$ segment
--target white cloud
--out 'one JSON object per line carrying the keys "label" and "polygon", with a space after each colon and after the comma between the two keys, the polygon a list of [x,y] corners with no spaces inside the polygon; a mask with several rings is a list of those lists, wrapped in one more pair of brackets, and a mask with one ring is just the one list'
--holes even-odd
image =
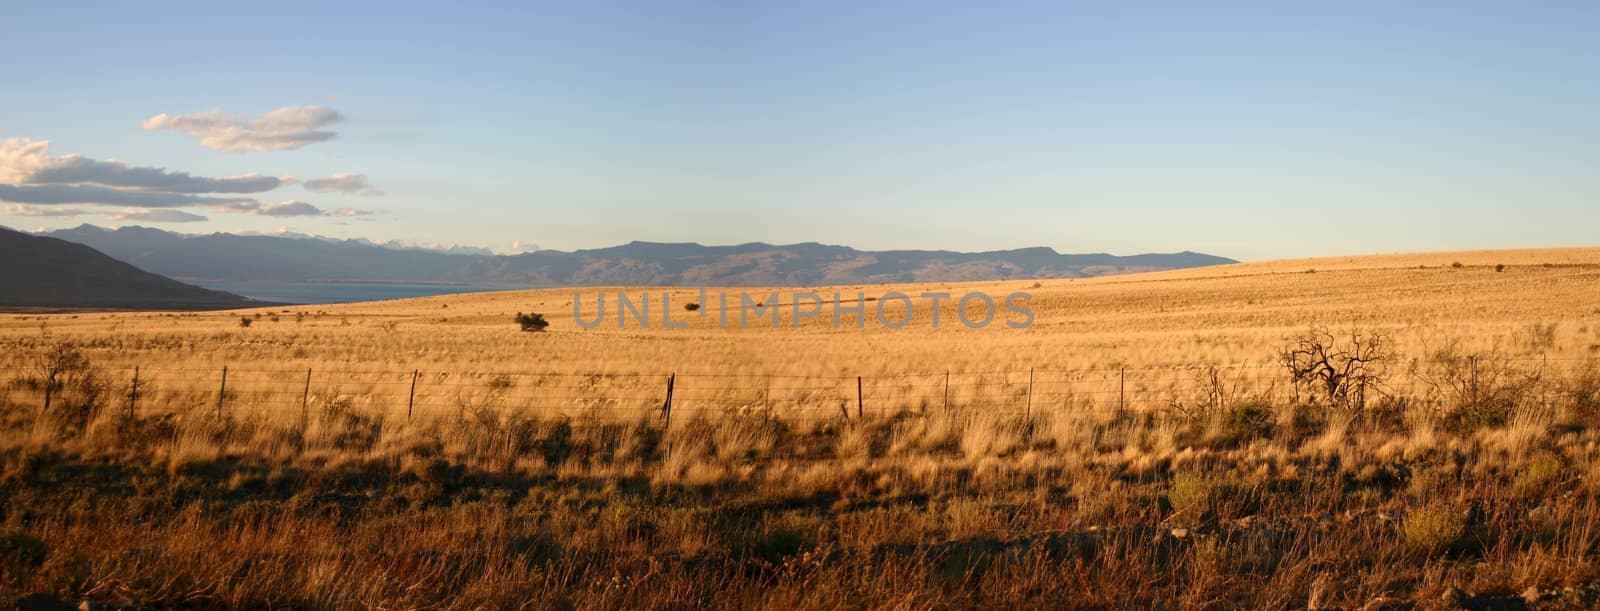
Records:
{"label": "white cloud", "polygon": [[321,193],[358,193],[363,196],[375,196],[384,195],[384,192],[369,185],[365,174],[347,173],[335,173],[329,177],[306,180],[302,185],[309,190]]}
{"label": "white cloud", "polygon": [[518,240],[520,241],[513,241],[510,246],[511,253],[525,253],[534,252],[540,250],[539,245],[531,242],[527,242]]}
{"label": "white cloud", "polygon": [[112,187],[172,193],[254,193],[272,190],[290,182],[282,178],[253,173],[240,176],[224,178],[197,177],[184,172],[170,172],[163,168],[131,166],[119,161],[102,161],[75,154],[53,156],[49,154],[50,142],[25,138],[9,138],[0,142],[0,182],[16,184],[97,184]]}
{"label": "white cloud", "polygon": [[5,215],[10,216],[37,217],[54,217],[69,218],[87,214],[81,209],[73,208],[42,207],[23,204],[8,204],[5,209]]}
{"label": "white cloud", "polygon": [[375,211],[347,207],[335,209],[332,213],[333,216],[344,217],[365,217],[374,215]]}
{"label": "white cloud", "polygon": [[111,215],[110,218],[115,221],[126,221],[168,223],[182,223],[206,221],[207,217],[179,210],[164,209],[128,208]]}
{"label": "white cloud", "polygon": [[254,152],[296,149],[309,144],[331,140],[337,137],[337,132],[321,129],[343,119],[339,112],[327,107],[310,105],[275,109],[258,118],[241,118],[230,116],[217,109],[195,113],[175,115],[159,114],[146,120],[141,126],[144,130],[162,130],[177,131],[198,139],[201,145],[220,152]]}

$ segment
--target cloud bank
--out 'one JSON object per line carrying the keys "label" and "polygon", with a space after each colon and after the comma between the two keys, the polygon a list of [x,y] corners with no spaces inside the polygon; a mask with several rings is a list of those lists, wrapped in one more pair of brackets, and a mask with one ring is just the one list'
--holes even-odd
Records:
{"label": "cloud bank", "polygon": [[217,109],[196,113],[173,115],[162,113],[148,119],[140,126],[147,131],[163,130],[180,132],[199,140],[202,146],[221,152],[255,152],[289,150],[336,138],[338,133],[324,128],[343,119],[336,110],[321,106],[310,105],[275,109],[258,118],[241,118],[228,115]]}
{"label": "cloud bank", "polygon": [[5,208],[5,215],[10,216],[35,217],[49,217],[70,218],[86,214],[82,209],[72,208],[41,207],[22,204],[8,204]]}
{"label": "cloud bank", "polygon": [[[174,209],[190,207],[206,207],[216,211],[274,217],[307,217],[320,216],[363,217],[374,214],[370,211],[344,207],[330,213],[310,203],[292,200],[269,204],[240,194],[263,193],[294,182],[293,177],[275,177],[255,173],[225,178],[208,178],[159,168],[135,166],[118,161],[102,161],[75,154],[50,155],[50,142],[11,137],[0,142],[0,202],[9,202],[4,214],[11,216],[68,218],[81,215],[107,213],[66,207],[80,205],[119,207],[123,210],[108,215],[112,220],[158,222],[195,222],[207,220],[205,216]],[[335,174],[328,179],[316,179],[314,190],[330,192],[353,190],[365,193],[372,190],[362,174]]]}
{"label": "cloud bank", "polygon": [[119,161],[102,161],[75,154],[53,156],[49,154],[50,142],[23,138],[9,138],[0,142],[0,182],[31,185],[74,184],[96,184],[110,187],[174,193],[258,193],[272,190],[288,183],[287,179],[255,173],[225,178],[198,177],[184,172],[172,172],[163,168],[131,166]]}
{"label": "cloud bank", "polygon": [[44,205],[64,205],[68,204],[151,207],[180,207],[206,205],[219,205],[253,201],[247,198],[201,196],[188,194],[119,189],[87,184],[57,185],[22,185],[0,184],[0,201],[23,204]]}

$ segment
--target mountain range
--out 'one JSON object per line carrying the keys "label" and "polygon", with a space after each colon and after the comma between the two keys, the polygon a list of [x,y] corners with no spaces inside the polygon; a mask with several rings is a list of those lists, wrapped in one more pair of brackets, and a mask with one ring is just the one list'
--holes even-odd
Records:
{"label": "mountain range", "polygon": [[865,251],[843,246],[808,243],[781,245],[750,243],[731,246],[705,246],[693,243],[632,242],[612,247],[567,252],[548,250],[512,255],[449,252],[381,245],[366,241],[219,233],[184,234],[143,227],[102,228],[88,224],[43,234],[90,247],[151,272],[182,278],[241,281],[347,281],[478,284],[532,287],[633,285],[811,286],[847,284],[1079,277],[1234,263],[1232,259],[1192,252],[1122,256],[1106,254],[1062,254],[1045,247],[971,253],[921,250]]}
{"label": "mountain range", "polygon": [[520,254],[472,254],[377,245],[363,240],[223,234],[189,235],[142,227],[105,228],[85,225],[44,234],[88,246],[156,274],[207,280],[271,280],[277,282],[388,282],[523,286],[600,286],[623,285],[684,286],[805,286],[911,282],[952,282],[1014,278],[1067,278],[1226,264],[1233,260],[1199,253],[1147,254],[1060,254],[1048,247],[960,254],[953,251],[865,251],[817,243],[770,245],[756,242],[733,246],[704,246],[693,243],[630,242],[625,245],[574,251],[537,251]]}
{"label": "mountain range", "polygon": [[133,309],[220,309],[269,305],[228,293],[201,288],[148,272],[107,256],[89,247],[49,237],[31,235],[0,227],[0,260],[7,263],[0,267],[0,307],[21,309],[90,308]]}

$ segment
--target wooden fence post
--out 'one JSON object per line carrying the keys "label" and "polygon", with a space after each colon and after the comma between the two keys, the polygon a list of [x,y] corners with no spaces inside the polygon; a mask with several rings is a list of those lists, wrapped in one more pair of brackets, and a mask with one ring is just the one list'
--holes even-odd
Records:
{"label": "wooden fence post", "polygon": [[311,383],[312,369],[308,367],[303,389],[302,402],[302,429],[306,428],[309,424],[309,391]]}
{"label": "wooden fence post", "polygon": [[948,414],[949,408],[949,383],[950,373],[947,369],[944,376],[942,407],[942,411]]}
{"label": "wooden fence post", "polygon": [[864,417],[864,398],[862,377],[858,375],[858,407],[857,414],[858,420],[862,420]]}
{"label": "wooden fence post", "polygon": [[226,385],[228,370],[227,365],[223,365],[219,387],[216,410],[218,420],[222,420],[223,414],[224,399],[226,392]]}
{"label": "wooden fence post", "polygon": [[1123,416],[1126,408],[1125,400],[1126,366],[1119,366],[1119,389],[1118,416],[1119,420]]}
{"label": "wooden fence post", "polygon": [[130,420],[136,415],[136,403],[137,399],[140,369],[137,365],[134,371],[130,390],[127,415]]}
{"label": "wooden fence post", "polygon": [[408,395],[407,414],[407,420],[409,423],[412,419],[416,386],[420,370],[414,370],[410,386],[410,390]]}
{"label": "wooden fence post", "polygon": [[1476,355],[1469,356],[1470,370],[1470,379],[1469,388],[1470,400],[1475,406],[1478,402],[1479,395],[1478,358]]}
{"label": "wooden fence post", "polygon": [[1034,384],[1034,369],[1030,368],[1029,373],[1026,408],[1026,417],[1031,418],[1031,408]]}
{"label": "wooden fence post", "polygon": [[675,372],[670,374],[667,382],[665,399],[662,407],[663,429],[667,429],[670,425],[670,416],[675,383]]}

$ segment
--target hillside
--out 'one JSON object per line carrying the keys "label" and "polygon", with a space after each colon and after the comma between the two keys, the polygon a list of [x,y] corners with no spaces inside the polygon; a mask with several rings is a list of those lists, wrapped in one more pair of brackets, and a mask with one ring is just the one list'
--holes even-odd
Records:
{"label": "hillside", "polygon": [[0,259],[8,263],[0,269],[0,308],[80,309],[84,308],[139,309],[220,309],[263,305],[229,293],[200,288],[142,270],[107,256],[89,247],[54,238],[34,236],[0,227]]}
{"label": "hillside", "polygon": [[707,246],[691,243],[632,242],[613,247],[572,251],[541,251],[516,255],[490,255],[388,247],[364,241],[226,234],[189,235],[139,227],[112,229],[84,225],[49,233],[53,237],[84,244],[154,272],[185,278],[291,281],[330,280],[463,283],[537,287],[564,286],[639,285],[805,286],[846,284],[1086,277],[1232,263],[1231,259],[1190,252],[1120,256],[1105,254],[1061,254],[1048,247],[971,253],[915,250],[871,251],[814,243],[780,245],[753,243],[730,246]]}

